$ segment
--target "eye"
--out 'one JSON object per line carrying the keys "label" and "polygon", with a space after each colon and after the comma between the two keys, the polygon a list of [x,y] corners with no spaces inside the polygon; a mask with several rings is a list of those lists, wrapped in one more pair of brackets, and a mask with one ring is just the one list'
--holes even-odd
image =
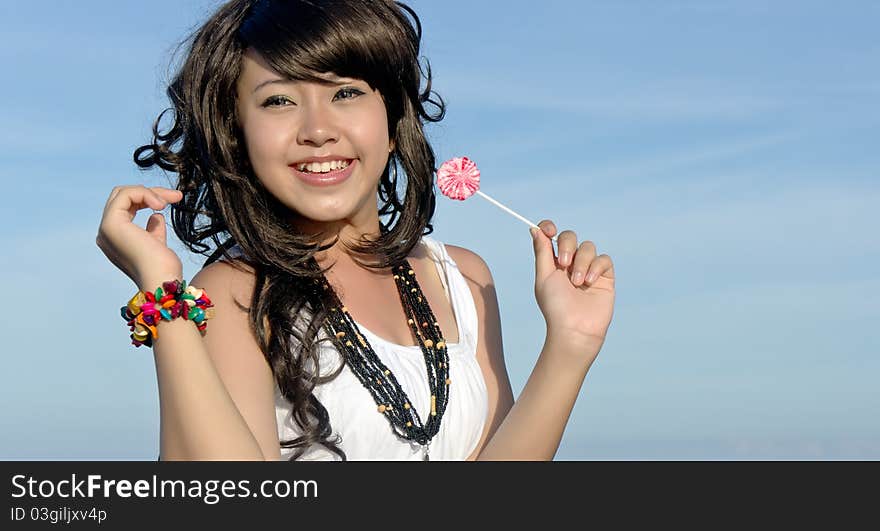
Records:
{"label": "eye", "polygon": [[284,105],[288,103],[293,104],[293,101],[285,96],[275,95],[276,96],[271,96],[265,100],[261,106],[265,108],[274,107],[279,107]]}
{"label": "eye", "polygon": [[353,99],[360,95],[364,95],[364,92],[356,88],[350,87],[346,87],[339,90],[334,98],[334,99]]}

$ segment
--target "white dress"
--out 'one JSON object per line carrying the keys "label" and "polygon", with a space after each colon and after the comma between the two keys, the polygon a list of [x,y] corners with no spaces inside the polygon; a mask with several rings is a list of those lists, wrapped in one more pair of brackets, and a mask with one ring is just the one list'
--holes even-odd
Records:
{"label": "white dress", "polygon": [[[425,244],[436,266],[457,321],[459,342],[447,344],[451,382],[447,407],[442,419],[440,430],[430,443],[430,460],[464,460],[474,451],[482,434],[488,413],[488,393],[476,355],[478,320],[474,300],[463,276],[441,242],[423,235],[420,242]],[[339,446],[350,460],[422,460],[424,455],[423,447],[417,443],[400,438],[394,432],[384,414],[378,412],[377,406],[369,392],[346,366],[336,378],[315,388],[314,394],[328,412],[333,435],[340,435]],[[419,346],[394,344],[378,336],[357,321],[357,316],[352,315],[363,336],[382,361],[393,373],[423,421],[430,416],[430,392],[423,354]],[[291,406],[275,385],[275,408],[279,440],[288,440],[297,437],[300,433],[290,414]],[[321,374],[326,375],[337,369],[342,360],[336,349],[327,342],[319,346]],[[299,460],[339,460],[338,456],[320,445],[313,445]],[[288,459],[294,450],[289,448],[281,448],[282,459]],[[327,337],[322,328],[318,338]],[[237,246],[230,250],[234,256],[238,251]]]}

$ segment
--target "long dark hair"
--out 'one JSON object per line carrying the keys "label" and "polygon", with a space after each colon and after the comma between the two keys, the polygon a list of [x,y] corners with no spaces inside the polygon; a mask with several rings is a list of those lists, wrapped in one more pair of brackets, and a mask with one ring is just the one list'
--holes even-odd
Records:
{"label": "long dark hair", "polygon": [[[318,335],[329,314],[331,296],[314,281],[324,274],[313,255],[332,247],[337,241],[321,246],[321,235],[298,233],[289,223],[289,211],[254,177],[236,115],[236,87],[244,51],[251,46],[277,71],[291,80],[318,81],[324,72],[363,80],[384,97],[390,134],[395,146],[381,177],[378,190],[381,236],[347,247],[355,253],[375,258],[375,262],[360,262],[365,267],[380,269],[390,267],[407,257],[422,235],[433,233],[435,155],[423,132],[423,122],[439,122],[445,114],[445,102],[431,90],[431,69],[426,59],[424,72],[419,59],[421,25],[414,11],[402,3],[385,0],[235,0],[223,4],[186,42],[189,50],[167,91],[172,107],[161,113],[154,124],[152,142],[135,150],[133,159],[142,169],[156,166],[179,175],[177,186],[184,199],[170,208],[174,232],[190,251],[206,256],[205,266],[223,257],[234,263],[230,249],[237,243],[256,279],[250,307],[238,306],[249,312],[250,324],[283,396],[293,405],[292,415],[302,435],[280,443],[283,448],[295,448],[291,460],[301,457],[312,444],[320,444],[345,460],[338,438],[333,438],[327,410],[312,393],[316,385],[339,374],[320,375]],[[167,132],[159,132],[166,111],[174,112]],[[311,316],[304,326],[297,325],[301,311]],[[400,177],[406,182],[402,200],[397,191]],[[433,115],[426,110],[427,103],[436,107]],[[291,336],[297,340],[294,352]]]}

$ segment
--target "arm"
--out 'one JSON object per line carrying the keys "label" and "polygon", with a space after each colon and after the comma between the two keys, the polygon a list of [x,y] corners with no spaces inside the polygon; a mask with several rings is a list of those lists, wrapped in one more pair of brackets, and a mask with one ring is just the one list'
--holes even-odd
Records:
{"label": "arm", "polygon": [[[216,316],[209,322],[204,340],[194,324],[181,318],[157,323],[158,338],[154,338],[152,351],[156,366],[160,405],[160,459],[264,459],[280,457],[274,415],[273,378],[265,360],[251,333],[247,313],[239,309],[234,299],[248,301],[253,288],[252,274],[218,262],[205,268],[189,283],[207,290],[215,306]],[[164,281],[182,278],[182,265],[179,257],[167,247],[165,217],[157,212],[150,216],[144,229],[132,224],[136,211],[148,208],[158,211],[183,199],[182,191],[160,187],[114,186],[106,203],[95,243],[111,262],[143,290],[154,290]]]}
{"label": "arm", "polygon": [[500,316],[494,282],[487,264],[476,254],[464,248],[447,245],[448,250],[467,280],[476,304],[479,323],[477,358],[483,370],[489,396],[489,420],[477,448],[469,459],[490,460],[551,460],[556,453],[570,415],[591,362],[579,361],[595,357],[581,355],[575,342],[549,332],[537,362],[519,398],[514,402],[504,360]]}
{"label": "arm", "polygon": [[481,451],[477,460],[552,460],[557,450],[569,418],[590,365],[570,361],[579,357],[568,342],[548,336],[535,366],[521,394],[496,432]]}
{"label": "arm", "polygon": [[[191,284],[206,290],[215,306],[215,317],[209,321],[204,339],[193,323],[180,319],[158,323],[159,338],[153,344],[159,390],[161,427],[160,442],[162,460],[256,460],[281,459],[274,412],[273,379],[271,371],[250,330],[247,312],[240,310],[232,299],[250,301],[248,276],[225,263],[214,263],[205,268],[192,279]],[[168,278],[152,278],[142,284],[141,289],[153,289]]]}

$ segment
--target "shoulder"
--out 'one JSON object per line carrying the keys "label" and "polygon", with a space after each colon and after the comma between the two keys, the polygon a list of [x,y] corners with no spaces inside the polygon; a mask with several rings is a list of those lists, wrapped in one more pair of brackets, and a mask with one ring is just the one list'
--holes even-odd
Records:
{"label": "shoulder", "polygon": [[206,291],[213,302],[227,303],[235,301],[244,306],[249,307],[255,283],[255,275],[253,270],[241,262],[231,263],[224,261],[217,261],[206,266],[192,278],[191,284]]}
{"label": "shoulder", "polygon": [[466,281],[473,297],[477,318],[477,339],[475,356],[480,366],[486,388],[488,408],[483,432],[476,448],[467,459],[472,460],[477,458],[506,417],[514,402],[504,357],[500,311],[493,279],[488,265],[480,255],[468,249],[452,245],[446,245],[447,253],[458,266],[460,272]]}
{"label": "shoulder", "polygon": [[482,287],[486,286],[493,283],[491,272],[489,266],[481,256],[473,251],[463,247],[448,244],[444,244],[447,252],[452,259],[458,266],[459,270],[466,279]]}

